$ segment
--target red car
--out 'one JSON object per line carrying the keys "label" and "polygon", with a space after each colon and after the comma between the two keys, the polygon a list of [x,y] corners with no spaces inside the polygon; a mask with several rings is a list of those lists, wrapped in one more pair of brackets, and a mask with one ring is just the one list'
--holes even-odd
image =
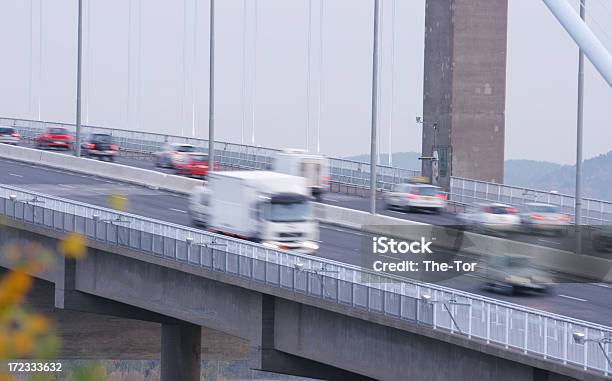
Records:
{"label": "red car", "polygon": [[73,142],[73,137],[66,128],[60,127],[49,127],[43,134],[39,135],[36,139],[36,143],[37,147],[42,148],[54,148],[71,149]]}
{"label": "red car", "polygon": [[[175,164],[175,168],[176,174],[185,175],[195,177],[205,178],[208,174],[209,165],[208,164],[208,155],[200,153],[192,153],[181,157],[177,160]],[[214,170],[217,171],[218,169],[218,163],[215,162],[214,166]]]}

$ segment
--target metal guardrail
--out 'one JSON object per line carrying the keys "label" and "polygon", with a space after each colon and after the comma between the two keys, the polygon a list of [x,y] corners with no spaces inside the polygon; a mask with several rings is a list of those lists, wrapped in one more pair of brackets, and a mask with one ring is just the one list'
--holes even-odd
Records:
{"label": "metal guardrail", "polygon": [[[208,140],[204,139],[183,137],[179,136],[145,132],[141,132],[94,126],[83,126],[83,134],[96,133],[107,133],[112,135],[117,143],[123,151],[133,154],[150,155],[159,150],[166,143],[181,143],[192,144],[205,153],[208,149]],[[244,169],[266,169],[271,167],[273,155],[280,150],[275,149],[222,142],[215,142],[215,155],[218,159],[220,165]],[[370,164],[338,158],[330,158],[330,175],[332,181],[364,188],[369,187],[370,179]],[[60,126],[74,130],[74,124],[61,123],[9,118],[0,118],[0,125],[15,127],[26,140],[33,140],[44,128],[52,126]],[[420,175],[420,171],[404,169],[379,165],[377,188],[390,190],[393,185],[400,182],[406,182],[412,177]]]}
{"label": "metal guardrail", "polygon": [[[547,203],[559,206],[563,212],[571,216],[575,216],[574,197],[569,195],[543,191],[482,181],[453,177],[451,179],[450,194],[452,201],[468,204],[472,204],[476,202],[497,202],[514,205],[520,208],[530,202],[540,202]],[[583,198],[583,217],[581,223],[584,225],[612,224],[612,202],[593,199]]]}
{"label": "metal guardrail", "polygon": [[[421,324],[479,341],[551,360],[607,375],[612,371],[598,343],[590,341],[580,344],[572,340],[574,332],[583,333],[588,340],[598,340],[612,336],[612,328],[590,323],[443,287],[380,274],[348,264],[299,253],[276,250],[258,244],[218,235],[196,229],[4,185],[0,185],[0,216],[62,232],[79,232],[89,239],[136,250],[142,253],[207,269],[289,290],[312,297],[365,310],[392,318]],[[612,345],[604,344],[604,350],[612,356]]]}

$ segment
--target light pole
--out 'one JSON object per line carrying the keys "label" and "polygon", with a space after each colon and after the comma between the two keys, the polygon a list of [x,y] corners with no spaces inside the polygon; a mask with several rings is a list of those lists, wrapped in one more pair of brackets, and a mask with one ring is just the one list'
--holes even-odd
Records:
{"label": "light pole", "polygon": [[432,126],[433,132],[433,144],[431,150],[431,156],[425,156],[423,152],[420,158],[419,156],[419,160],[426,161],[430,163],[429,167],[430,169],[430,173],[429,175],[430,181],[433,185],[433,162],[439,160],[434,154],[436,147],[437,142],[436,142],[438,126],[438,121],[432,122],[426,121],[421,117],[416,117],[416,123],[423,125],[423,129],[428,125]]}
{"label": "light pole", "polygon": [[370,212],[375,215],[376,211],[376,191],[377,169],[377,128],[378,106],[378,49],[379,27],[379,0],[374,0],[374,20],[373,43],[373,58],[372,81],[372,104],[371,127],[371,143],[370,166]]}
{"label": "light pole", "polygon": [[75,140],[74,153],[76,157],[80,157],[80,143],[81,139],[80,135],[81,125],[81,77],[82,55],[82,0],[78,0],[78,20],[77,43],[77,84],[76,107],[76,136]]}
{"label": "light pole", "polygon": [[[581,255],[582,247],[582,236],[581,232],[582,214],[582,187],[583,165],[582,149],[583,141],[583,106],[584,84],[584,55],[582,49],[579,47],[578,68],[578,84],[577,107],[577,125],[576,170],[575,205],[576,246],[576,253]],[[580,4],[580,16],[583,21],[585,20],[585,4],[586,0],[579,0]]]}
{"label": "light pole", "polygon": [[210,28],[209,35],[210,39],[209,52],[209,121],[209,155],[208,160],[210,172],[214,171],[215,164],[214,151],[214,79],[214,52],[215,48],[214,37],[214,22],[215,4],[215,0],[210,0]]}

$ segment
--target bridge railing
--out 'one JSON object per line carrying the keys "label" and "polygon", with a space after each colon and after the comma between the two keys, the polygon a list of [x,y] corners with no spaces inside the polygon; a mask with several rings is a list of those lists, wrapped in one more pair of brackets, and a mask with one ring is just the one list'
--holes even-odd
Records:
{"label": "bridge railing", "polygon": [[[526,188],[463,178],[451,177],[450,196],[453,201],[469,204],[477,202],[498,202],[517,206],[519,209],[527,203],[534,202],[541,202],[556,205],[565,213],[571,216],[575,216],[574,197],[569,195]],[[583,201],[582,219],[581,224],[588,225],[608,224],[612,223],[612,202],[594,199],[584,198]]]}
{"label": "bridge railing", "polygon": [[[603,339],[612,336],[612,328],[577,320],[436,285],[378,273],[348,264],[290,251],[275,250],[262,245],[215,234],[192,228],[5,185],[0,185],[0,213],[4,218],[61,232],[77,232],[89,239],[138,251],[144,254],[182,263],[276,287],[332,303],[337,303],[402,321],[424,325],[485,343],[608,375],[611,370],[597,342],[576,343],[571,339],[575,332],[583,333],[589,339]],[[612,356],[611,344],[604,344],[604,350]]]}
{"label": "bridge railing", "polygon": [[[130,155],[137,155],[151,157],[154,152],[159,151],[165,143],[179,143],[192,144],[204,152],[208,152],[208,140],[204,139],[183,137],[180,136],[127,130],[94,126],[83,126],[83,134],[98,133],[110,133],[122,151]],[[223,142],[215,142],[215,155],[220,165],[228,167],[244,169],[266,169],[271,167],[274,154],[280,150],[275,149]],[[338,158],[330,158],[330,173],[332,182],[356,187],[369,188],[370,178],[370,164]],[[60,123],[10,118],[0,118],[0,125],[11,126],[15,127],[26,140],[34,140],[46,127],[59,126],[74,130],[74,124]],[[420,175],[419,171],[379,165],[378,169],[377,184],[378,189],[391,189],[392,185],[401,182],[405,182],[412,177]]]}
{"label": "bridge railing", "polygon": [[[521,207],[528,202],[545,202],[557,205],[567,214],[574,216],[574,196],[531,189],[457,177],[451,177],[450,201],[466,204],[482,201],[502,202]],[[208,141],[204,139],[192,138],[170,135],[93,126],[83,126],[84,134],[99,132],[111,134],[125,153],[149,157],[167,142],[185,143],[194,145],[206,153],[208,149]],[[270,168],[276,149],[221,142],[215,142],[215,153],[220,165],[231,168],[246,169],[265,169]],[[332,188],[339,191],[370,188],[370,164],[339,158],[330,158],[330,174],[332,183],[338,185]],[[612,202],[586,198],[583,201],[583,224],[604,224],[612,223]],[[33,140],[44,128],[51,126],[62,126],[74,130],[74,124],[49,122],[10,118],[0,118],[0,125],[12,126],[18,129],[25,139]],[[379,165],[377,175],[377,188],[388,190],[395,184],[406,182],[412,177],[420,175],[419,171]]]}

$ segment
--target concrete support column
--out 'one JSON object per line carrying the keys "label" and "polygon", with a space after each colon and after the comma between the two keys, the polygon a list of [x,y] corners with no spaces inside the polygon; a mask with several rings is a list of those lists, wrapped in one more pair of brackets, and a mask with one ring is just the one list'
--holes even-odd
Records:
{"label": "concrete support column", "polygon": [[451,175],[497,182],[503,182],[505,115],[507,21],[508,0],[426,0],[423,107],[423,130],[422,155],[437,157],[433,165],[431,160],[424,161],[422,165],[423,176],[432,176],[435,183],[448,189]]}
{"label": "concrete support column", "polygon": [[170,324],[162,323],[161,348],[161,381],[172,381],[176,380],[193,381],[199,381],[201,370],[201,327],[188,323]]}

